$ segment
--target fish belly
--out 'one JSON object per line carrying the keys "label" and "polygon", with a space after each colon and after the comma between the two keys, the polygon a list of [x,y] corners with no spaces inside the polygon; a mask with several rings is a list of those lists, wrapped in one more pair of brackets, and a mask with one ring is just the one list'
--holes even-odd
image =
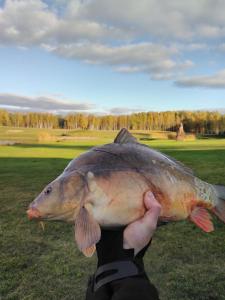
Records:
{"label": "fish belly", "polygon": [[189,217],[193,208],[198,205],[202,205],[202,201],[207,208],[208,202],[199,193],[199,182],[194,182],[194,179],[178,178],[166,172],[157,177],[157,176],[149,178],[149,182],[144,179],[142,175],[137,172],[129,171],[117,171],[106,177],[102,177],[98,176],[93,178],[93,188],[88,196],[88,200],[86,205],[88,209],[93,215],[97,222],[104,227],[114,227],[128,224],[142,217],[146,210],[143,199],[146,191],[151,190],[155,197],[162,207],[160,216],[160,220],[175,221],[183,220]]}
{"label": "fish belly", "polygon": [[88,196],[89,201],[86,205],[87,209],[91,212],[98,223],[104,227],[114,227],[128,224],[142,217],[146,210],[144,206],[143,197],[144,194],[149,188],[147,184],[140,175],[130,171],[122,171],[118,172],[115,172],[108,177],[98,177],[94,178],[94,187]]}

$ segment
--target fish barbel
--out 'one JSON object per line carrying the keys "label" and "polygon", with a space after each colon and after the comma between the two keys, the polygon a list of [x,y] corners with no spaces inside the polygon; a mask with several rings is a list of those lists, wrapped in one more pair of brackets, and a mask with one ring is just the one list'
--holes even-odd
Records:
{"label": "fish barbel", "polygon": [[162,207],[159,221],[177,221],[187,219],[193,222],[205,232],[210,232],[214,230],[213,224],[208,210],[217,215],[225,223],[225,187],[210,184],[194,176],[192,170],[176,160],[149,147],[139,143],[126,129],[122,129],[117,136],[113,143],[93,148],[70,162],[61,175],[48,185],[30,205],[27,214],[30,219],[45,220],[58,220],[75,224],[75,238],[79,248],[86,256],[91,256],[101,235],[101,227],[110,228],[127,225],[143,216],[146,211],[143,199],[146,192],[150,190]]}

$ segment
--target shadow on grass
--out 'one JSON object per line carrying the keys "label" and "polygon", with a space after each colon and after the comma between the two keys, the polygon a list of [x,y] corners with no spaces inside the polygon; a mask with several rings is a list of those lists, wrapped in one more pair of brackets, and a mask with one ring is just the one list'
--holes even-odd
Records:
{"label": "shadow on grass", "polygon": [[216,139],[224,139],[225,137],[224,133],[223,135],[202,135],[202,136],[200,135],[199,134],[198,139],[211,139],[209,140]]}
{"label": "shadow on grass", "polygon": [[146,136],[150,136],[153,134],[151,132],[147,133],[139,132],[134,132],[134,135],[139,136],[143,136],[148,137]]}
{"label": "shadow on grass", "polygon": [[142,137],[141,136],[140,141],[148,141],[159,140],[159,139],[148,137]]}
{"label": "shadow on grass", "polygon": [[[0,225],[4,238],[0,240],[1,245],[0,258],[0,295],[5,299],[83,299],[88,276],[94,271],[95,258],[87,259],[82,256],[75,246],[72,226],[60,223],[48,223],[44,232],[34,223],[27,220],[25,211],[27,206],[46,184],[60,174],[68,163],[70,159],[54,158],[0,158],[0,165],[1,214]],[[194,225],[185,221],[167,225],[157,231],[150,250],[145,257],[147,272],[160,291],[161,299],[170,300],[224,299],[221,295],[225,295],[224,278],[225,274],[224,261],[224,224],[216,223],[216,231],[209,235],[202,232]],[[214,150],[180,151],[169,151],[169,154],[192,166],[209,181],[217,175],[222,185],[224,181],[225,165],[225,150]],[[86,146],[82,149],[86,150]]]}
{"label": "shadow on grass", "polygon": [[95,144],[91,145],[74,145],[56,144],[37,144],[33,143],[35,144],[18,144],[14,145],[14,147],[23,148],[41,148],[58,149],[70,149],[86,151],[95,146],[96,146]]}
{"label": "shadow on grass", "polygon": [[[61,170],[62,171],[68,163],[69,163],[70,159],[56,158],[42,158],[32,157],[26,158],[15,157],[11,158],[0,158],[0,164],[1,170],[0,174],[1,180],[0,185],[3,181],[8,180],[8,185],[15,179],[19,181],[24,182],[24,186],[28,182],[34,181],[34,184],[43,181],[43,178],[50,177],[56,174]],[[5,179],[6,176],[10,175],[11,174],[10,178]]]}
{"label": "shadow on grass", "polygon": [[[21,180],[23,185],[28,182],[32,182],[34,178],[36,178],[33,184],[43,181],[46,178],[54,179],[54,176],[58,176],[64,169],[71,160],[72,159],[56,158],[43,158],[33,157],[25,158],[16,157],[12,158],[0,158],[0,170],[1,168],[0,176],[2,183],[7,179],[9,183],[15,180]],[[225,184],[224,180],[225,168],[225,149],[210,149],[204,150],[200,149],[196,150],[191,150],[162,148],[162,152],[182,162],[193,169],[200,178],[207,180],[207,175],[211,181],[212,181],[212,176],[216,176],[216,181],[211,182]],[[34,147],[67,148],[67,145],[29,144],[30,145],[21,145],[15,147]],[[77,146],[68,146],[69,148],[76,149],[83,151],[90,149],[90,147],[85,145]],[[6,177],[11,175],[10,178]]]}

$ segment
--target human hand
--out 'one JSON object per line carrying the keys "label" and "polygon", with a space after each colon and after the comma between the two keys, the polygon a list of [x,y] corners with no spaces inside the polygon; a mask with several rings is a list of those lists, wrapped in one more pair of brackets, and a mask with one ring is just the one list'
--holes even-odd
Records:
{"label": "human hand", "polygon": [[157,223],[159,215],[160,215],[161,207],[160,203],[156,200],[152,192],[148,190],[144,197],[144,203],[147,210],[144,216],[140,219],[130,224],[125,228],[123,236],[123,245],[124,249],[128,249],[133,248],[135,255],[148,244],[152,237],[157,227]]}

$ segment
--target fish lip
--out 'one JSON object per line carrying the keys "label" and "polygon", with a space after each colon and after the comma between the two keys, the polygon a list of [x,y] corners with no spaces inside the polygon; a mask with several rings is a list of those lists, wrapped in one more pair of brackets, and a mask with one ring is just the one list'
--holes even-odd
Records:
{"label": "fish lip", "polygon": [[29,221],[30,220],[34,220],[32,219],[39,220],[41,219],[41,214],[39,210],[35,208],[31,207],[26,211]]}
{"label": "fish lip", "polygon": [[49,216],[51,217],[53,215],[48,214],[44,215],[41,215],[41,212],[36,208],[32,206],[30,206],[26,212],[29,220],[41,221],[48,220]]}

